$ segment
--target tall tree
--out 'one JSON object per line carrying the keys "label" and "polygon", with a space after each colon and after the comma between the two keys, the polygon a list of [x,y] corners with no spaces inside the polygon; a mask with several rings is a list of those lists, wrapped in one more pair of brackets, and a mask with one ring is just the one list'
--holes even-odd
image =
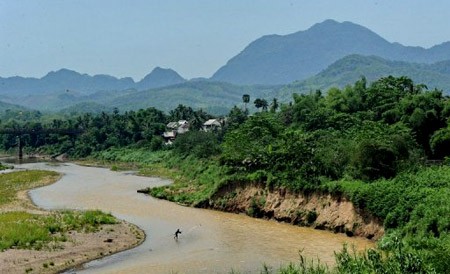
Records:
{"label": "tall tree", "polygon": [[264,99],[257,98],[254,102],[255,106],[257,109],[262,108],[262,111],[267,111],[268,103],[268,102]]}
{"label": "tall tree", "polygon": [[270,107],[270,111],[273,113],[275,113],[279,107],[279,105],[277,99],[278,98],[273,98],[273,100]]}
{"label": "tall tree", "polygon": [[246,113],[247,111],[247,103],[251,102],[250,101],[250,95],[246,94],[245,93],[242,97],[244,104],[244,109]]}

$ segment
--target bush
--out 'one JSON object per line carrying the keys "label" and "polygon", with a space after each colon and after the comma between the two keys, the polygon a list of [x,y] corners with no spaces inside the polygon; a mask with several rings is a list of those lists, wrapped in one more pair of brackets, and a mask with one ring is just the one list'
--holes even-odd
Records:
{"label": "bush", "polygon": [[190,131],[186,133],[178,135],[174,143],[174,152],[183,156],[193,155],[197,158],[206,159],[211,157],[220,153],[220,148],[219,143],[217,137],[213,133],[200,131]]}

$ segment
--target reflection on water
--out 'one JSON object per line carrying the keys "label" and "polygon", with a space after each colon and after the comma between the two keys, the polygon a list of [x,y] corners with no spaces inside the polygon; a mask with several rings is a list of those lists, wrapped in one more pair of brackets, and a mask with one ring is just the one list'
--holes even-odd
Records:
{"label": "reflection on water", "polygon": [[[174,203],[156,199],[136,192],[137,189],[169,184],[168,180],[136,176],[128,173],[113,172],[107,169],[77,166],[73,164],[66,164],[57,166],[38,163],[19,165],[26,168],[55,170],[64,174],[63,178],[55,184],[31,191],[30,195],[36,204],[46,209],[100,209],[112,213],[116,216],[138,225],[145,231],[147,237],[144,243],[138,247],[103,259],[88,263],[82,273],[229,273],[232,269],[245,273],[259,273],[263,263],[275,267],[287,262],[299,260],[298,252],[302,249],[302,254],[310,258],[318,258],[323,262],[333,265],[334,259],[333,252],[340,249],[345,241],[360,250],[373,244],[369,241],[359,238],[349,238],[343,235],[264,220],[251,218],[246,216],[180,206]],[[172,235],[179,227],[182,231],[179,240],[175,241]]]}
{"label": "reflection on water", "polygon": [[0,162],[8,164],[13,164],[18,165],[30,163],[53,162],[57,162],[57,161],[40,157],[27,157],[20,159],[18,157],[8,156],[6,157],[0,157]]}

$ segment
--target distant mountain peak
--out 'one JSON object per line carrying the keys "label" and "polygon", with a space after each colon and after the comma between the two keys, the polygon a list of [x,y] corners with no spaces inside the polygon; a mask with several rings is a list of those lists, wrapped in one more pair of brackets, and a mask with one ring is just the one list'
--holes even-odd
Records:
{"label": "distant mountain peak", "polygon": [[172,72],[176,73],[175,71],[169,68],[163,68],[158,66],[154,68],[151,73],[166,72]]}
{"label": "distant mountain peak", "polygon": [[343,24],[333,19],[327,19],[323,21],[315,24],[310,27],[309,29],[322,28],[328,28],[333,26],[337,26]]}
{"label": "distant mountain peak", "polygon": [[140,81],[137,84],[138,89],[142,89],[140,90],[155,88],[183,83],[187,80],[182,77],[175,71],[169,68],[156,67]]}
{"label": "distant mountain peak", "polygon": [[81,74],[73,70],[71,70],[66,68],[62,68],[56,71],[51,71],[45,76],[42,78],[50,77],[54,77],[55,75],[68,76],[80,76]]}

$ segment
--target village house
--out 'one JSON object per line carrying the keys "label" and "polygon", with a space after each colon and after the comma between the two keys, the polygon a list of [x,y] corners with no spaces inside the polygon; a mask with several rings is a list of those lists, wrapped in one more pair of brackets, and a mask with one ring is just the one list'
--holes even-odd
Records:
{"label": "village house", "polygon": [[171,122],[166,125],[166,130],[163,134],[163,138],[165,139],[166,143],[167,144],[171,144],[175,139],[178,134],[182,134],[188,132],[189,130],[189,122],[185,120],[180,120],[177,122]]}
{"label": "village house", "polygon": [[219,119],[208,119],[203,125],[202,129],[206,132],[213,131],[222,128],[222,124]]}

